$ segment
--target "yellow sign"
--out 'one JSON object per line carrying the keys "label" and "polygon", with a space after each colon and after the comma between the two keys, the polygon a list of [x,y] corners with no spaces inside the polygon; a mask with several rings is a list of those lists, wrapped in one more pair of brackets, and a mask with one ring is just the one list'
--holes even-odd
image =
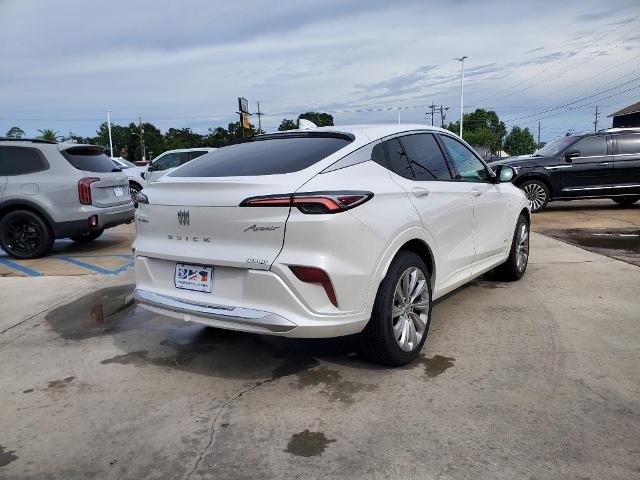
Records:
{"label": "yellow sign", "polygon": [[251,127],[249,120],[249,116],[247,114],[243,113],[242,114],[242,124],[243,128],[248,129],[252,128]]}

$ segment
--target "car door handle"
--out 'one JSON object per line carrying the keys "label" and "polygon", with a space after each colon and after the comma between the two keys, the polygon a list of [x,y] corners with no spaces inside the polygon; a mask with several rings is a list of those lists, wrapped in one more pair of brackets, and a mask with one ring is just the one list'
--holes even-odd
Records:
{"label": "car door handle", "polygon": [[477,197],[481,196],[483,192],[480,190],[476,189],[472,189],[470,192],[472,196]]}
{"label": "car door handle", "polygon": [[416,187],[412,189],[412,192],[414,196],[419,198],[422,197],[426,197],[430,195],[430,191],[426,188],[422,187]]}
{"label": "car door handle", "polygon": [[602,162],[597,164],[599,166],[608,166],[612,163],[610,162]]}

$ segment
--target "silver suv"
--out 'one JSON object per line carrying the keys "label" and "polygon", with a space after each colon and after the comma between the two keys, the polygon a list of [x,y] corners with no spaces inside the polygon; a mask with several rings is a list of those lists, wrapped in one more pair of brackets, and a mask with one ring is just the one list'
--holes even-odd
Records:
{"label": "silver suv", "polygon": [[38,140],[18,140],[0,139],[0,247],[11,256],[22,259],[41,257],[50,251],[56,238],[70,238],[77,242],[87,242],[98,238],[105,229],[131,221],[134,216],[134,209],[129,193],[128,179],[103,152],[102,147],[67,143],[57,143]]}

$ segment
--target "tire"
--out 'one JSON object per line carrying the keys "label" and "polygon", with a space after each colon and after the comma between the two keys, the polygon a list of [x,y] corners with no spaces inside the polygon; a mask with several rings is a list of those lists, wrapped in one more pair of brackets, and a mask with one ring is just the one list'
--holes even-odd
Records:
{"label": "tire", "polygon": [[[385,277],[379,287],[375,300],[371,317],[366,327],[359,335],[360,353],[372,362],[396,367],[408,364],[416,358],[425,342],[430,324],[432,296],[430,276],[425,264],[418,255],[407,251],[400,251],[391,264]],[[408,289],[414,284],[413,295],[421,285],[421,293],[414,297],[414,301],[406,305],[402,304]],[[399,313],[395,318],[392,313]],[[415,337],[411,332],[415,332]]]}
{"label": "tire", "polygon": [[134,182],[130,182],[129,185],[130,195],[134,205],[137,209],[138,204],[136,199],[136,195],[142,190],[141,186]]}
{"label": "tire", "polygon": [[15,210],[8,213],[0,219],[0,245],[4,251],[14,258],[21,259],[31,259],[40,257],[50,252],[53,246],[55,239],[51,230],[47,222],[38,214],[29,210]]}
{"label": "tire", "polygon": [[624,206],[628,206],[632,205],[640,200],[640,196],[623,196],[619,197],[612,197],[611,200],[612,200],[619,205]]}
{"label": "tire", "polygon": [[521,184],[520,187],[524,192],[529,202],[530,209],[532,213],[538,212],[544,209],[548,204],[550,197],[549,189],[545,183],[539,180],[529,180]]}
{"label": "tire", "polygon": [[494,275],[497,280],[508,281],[517,281],[525,274],[528,263],[529,252],[530,225],[525,215],[520,215],[517,222],[509,255],[506,262],[494,269]]}
{"label": "tire", "polygon": [[69,238],[75,242],[80,243],[87,243],[95,240],[101,236],[104,232],[104,229],[99,229],[97,230],[92,230],[86,233],[79,235],[70,236]]}

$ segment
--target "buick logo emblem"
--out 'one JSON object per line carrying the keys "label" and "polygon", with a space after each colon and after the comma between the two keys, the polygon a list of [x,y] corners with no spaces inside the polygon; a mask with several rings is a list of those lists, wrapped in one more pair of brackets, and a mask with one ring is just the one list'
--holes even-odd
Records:
{"label": "buick logo emblem", "polygon": [[179,210],[177,214],[178,218],[178,222],[180,226],[181,225],[185,226],[190,225],[190,211],[188,210]]}

